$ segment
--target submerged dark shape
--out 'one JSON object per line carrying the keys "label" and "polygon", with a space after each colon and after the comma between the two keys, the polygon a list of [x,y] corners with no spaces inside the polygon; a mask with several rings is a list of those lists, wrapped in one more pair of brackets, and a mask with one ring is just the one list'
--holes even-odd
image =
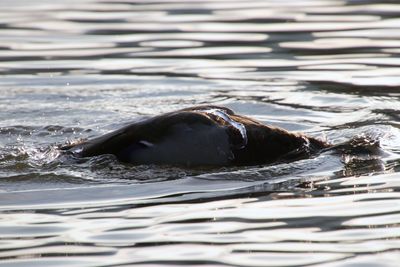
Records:
{"label": "submerged dark shape", "polygon": [[291,161],[309,157],[321,150],[330,147],[328,143],[297,133],[291,133],[281,128],[265,125],[249,117],[238,115],[228,108],[216,106],[199,106],[168,113],[133,123],[123,128],[96,138],[73,145],[65,146],[61,149],[69,152],[78,157],[88,157],[106,154],[113,154],[121,161],[136,164],[167,164],[189,166],[222,166],[266,164]]}

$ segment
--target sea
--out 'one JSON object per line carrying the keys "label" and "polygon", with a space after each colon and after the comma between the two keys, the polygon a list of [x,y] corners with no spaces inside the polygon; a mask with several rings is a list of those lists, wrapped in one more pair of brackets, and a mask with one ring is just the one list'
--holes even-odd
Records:
{"label": "sea", "polygon": [[[107,266],[174,267],[191,266],[208,267],[245,266],[400,267],[400,1],[390,0],[129,0],[0,0],[0,267],[103,267]],[[380,144],[374,151],[359,149],[337,153],[326,151],[309,158],[287,163],[237,167],[191,168],[180,166],[126,164],[109,155],[78,159],[67,158],[58,148],[62,145],[96,137],[141,119],[197,105],[220,105],[267,124],[302,133],[336,145],[357,138]]]}

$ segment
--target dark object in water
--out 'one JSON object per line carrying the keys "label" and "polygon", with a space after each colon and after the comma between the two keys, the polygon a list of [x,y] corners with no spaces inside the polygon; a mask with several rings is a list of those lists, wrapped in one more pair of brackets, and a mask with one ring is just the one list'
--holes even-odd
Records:
{"label": "dark object in water", "polygon": [[253,119],[236,114],[228,108],[216,106],[199,106],[164,114],[133,123],[123,128],[88,141],[62,147],[61,149],[69,152],[78,157],[88,157],[106,154],[113,154],[121,161],[136,164],[167,164],[189,166],[220,166],[265,164],[291,161],[309,157],[321,150],[331,146],[327,143],[301,134],[291,133],[281,128],[265,125]]}

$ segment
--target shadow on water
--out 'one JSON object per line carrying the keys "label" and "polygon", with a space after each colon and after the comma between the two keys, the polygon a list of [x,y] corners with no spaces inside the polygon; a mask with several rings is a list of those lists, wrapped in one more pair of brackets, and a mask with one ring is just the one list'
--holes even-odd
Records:
{"label": "shadow on water", "polygon": [[[399,102],[400,70],[399,21],[400,5],[395,1],[192,1],[91,1],[25,1],[0,1],[0,211],[0,266],[174,266],[191,265],[214,266],[398,266],[400,243],[399,187],[400,145]],[[263,122],[323,139],[335,145],[348,142],[334,151],[325,151],[311,158],[284,164],[206,169],[189,169],[167,166],[135,166],[121,163],[109,155],[80,160],[61,157],[56,147],[67,142],[101,135],[142,117],[202,104],[222,105]],[[374,150],[373,141],[379,140],[380,149]]]}

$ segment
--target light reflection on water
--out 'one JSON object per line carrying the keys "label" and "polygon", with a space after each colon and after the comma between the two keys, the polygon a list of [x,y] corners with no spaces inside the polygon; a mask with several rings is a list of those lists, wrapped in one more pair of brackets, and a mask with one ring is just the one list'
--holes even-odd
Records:
{"label": "light reflection on water", "polygon": [[[294,266],[315,265],[327,267],[340,266],[398,266],[400,210],[399,198],[400,134],[399,87],[400,83],[399,4],[372,0],[358,1],[133,1],[21,1],[0,2],[0,189],[0,266],[176,266],[187,265],[218,266]],[[209,169],[188,169],[160,166],[132,166],[120,163],[109,155],[76,161],[59,156],[56,145],[105,133],[146,116],[202,104],[224,105],[266,123],[309,134],[336,144],[364,134],[379,139],[383,150],[375,154],[337,154],[325,152],[313,158],[287,164]]]}

